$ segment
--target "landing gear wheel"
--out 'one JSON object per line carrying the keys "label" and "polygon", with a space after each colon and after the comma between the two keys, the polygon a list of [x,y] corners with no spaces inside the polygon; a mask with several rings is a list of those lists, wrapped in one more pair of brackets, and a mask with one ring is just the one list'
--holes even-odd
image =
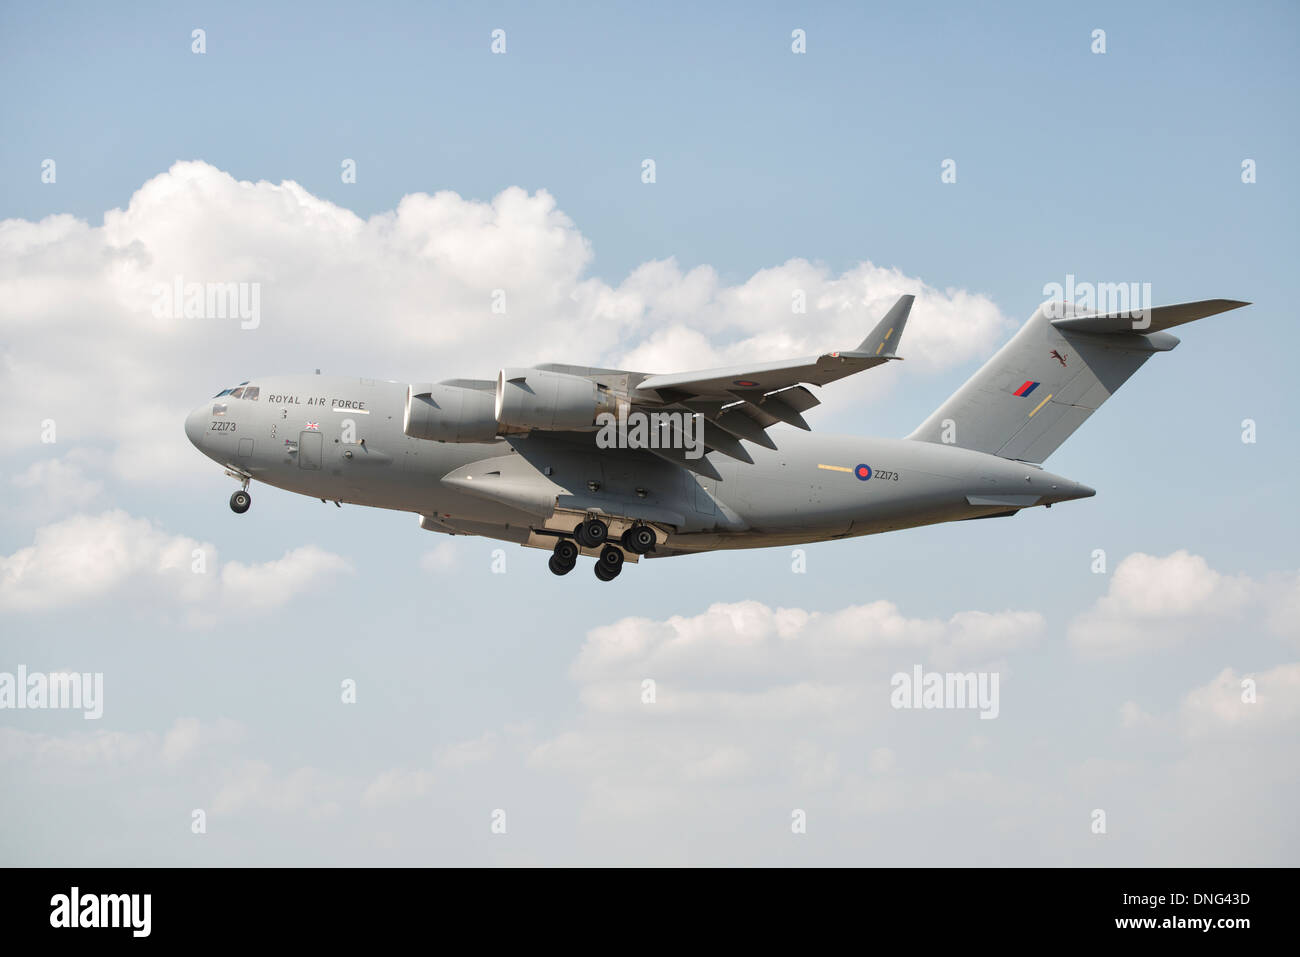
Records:
{"label": "landing gear wheel", "polygon": [[607,545],[600,553],[595,566],[595,574],[599,580],[608,581],[618,576],[624,564],[624,557],[621,550],[611,545]]}
{"label": "landing gear wheel", "polygon": [[569,566],[571,569],[575,563],[579,554],[578,546],[571,540],[567,539],[560,539],[555,546],[553,556],[560,564]]}
{"label": "landing gear wheel", "polygon": [[567,574],[574,569],[574,563],[564,563],[559,560],[558,555],[552,555],[548,562],[548,566],[552,573],[558,576],[562,576]]}
{"label": "landing gear wheel", "polygon": [[644,555],[653,549],[657,541],[656,534],[652,528],[645,525],[639,525],[628,529],[622,536],[622,542],[625,548],[637,555]]}
{"label": "landing gear wheel", "polygon": [[251,497],[247,491],[241,489],[233,493],[230,499],[230,508],[237,514],[242,514],[248,510],[251,504]]}
{"label": "landing gear wheel", "polygon": [[608,525],[599,519],[590,519],[580,524],[575,530],[575,536],[580,544],[584,547],[593,548],[598,547],[605,542],[608,534]]}

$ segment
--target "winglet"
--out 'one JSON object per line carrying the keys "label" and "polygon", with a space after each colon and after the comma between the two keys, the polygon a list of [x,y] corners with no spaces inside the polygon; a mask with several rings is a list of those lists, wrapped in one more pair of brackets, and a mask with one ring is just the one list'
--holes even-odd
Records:
{"label": "winglet", "polygon": [[903,295],[857,348],[855,353],[877,356],[893,356],[904,329],[911,308],[915,299],[915,295]]}

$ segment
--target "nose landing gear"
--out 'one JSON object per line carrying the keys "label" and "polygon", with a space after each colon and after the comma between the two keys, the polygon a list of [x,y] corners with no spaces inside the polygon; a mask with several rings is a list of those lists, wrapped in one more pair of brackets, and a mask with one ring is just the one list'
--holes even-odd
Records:
{"label": "nose landing gear", "polygon": [[241,482],[241,488],[232,494],[229,502],[231,510],[237,514],[244,514],[251,505],[251,497],[247,490],[251,480],[251,475],[243,471],[228,467],[226,471],[226,475]]}

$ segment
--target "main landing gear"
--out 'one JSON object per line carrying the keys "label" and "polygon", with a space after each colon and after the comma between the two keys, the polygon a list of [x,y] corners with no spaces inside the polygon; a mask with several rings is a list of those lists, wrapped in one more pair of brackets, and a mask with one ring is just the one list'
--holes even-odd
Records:
{"label": "main landing gear", "polygon": [[605,542],[608,534],[608,525],[600,519],[593,518],[580,523],[574,530],[574,536],[580,545],[589,548],[596,548]]}
{"label": "main landing gear", "polygon": [[575,567],[579,552],[579,547],[570,539],[560,539],[557,543],[548,564],[551,571],[557,575],[566,575]]}
{"label": "main landing gear", "polygon": [[624,548],[637,555],[643,555],[653,550],[657,540],[654,530],[650,526],[638,525],[630,528],[623,534],[621,540]]}
{"label": "main landing gear", "polygon": [[643,555],[653,550],[658,540],[654,529],[646,525],[633,526],[623,533],[617,545],[608,541],[608,525],[600,519],[591,518],[575,526],[572,538],[564,537],[558,540],[547,566],[555,575],[566,575],[574,568],[582,548],[601,548],[594,569],[595,576],[602,581],[611,581],[620,574],[625,560],[624,551],[637,555]]}
{"label": "main landing gear", "polygon": [[624,562],[623,552],[618,548],[607,544],[601,551],[594,568],[596,577],[602,581],[609,581],[618,576],[622,569]]}

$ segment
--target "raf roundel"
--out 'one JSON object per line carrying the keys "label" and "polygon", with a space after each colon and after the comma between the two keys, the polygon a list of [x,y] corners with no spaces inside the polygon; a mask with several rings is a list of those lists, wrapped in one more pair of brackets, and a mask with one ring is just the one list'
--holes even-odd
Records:
{"label": "raf roundel", "polygon": [[867,464],[860,464],[855,467],[854,473],[859,480],[865,481],[870,479],[872,475],[872,470]]}

